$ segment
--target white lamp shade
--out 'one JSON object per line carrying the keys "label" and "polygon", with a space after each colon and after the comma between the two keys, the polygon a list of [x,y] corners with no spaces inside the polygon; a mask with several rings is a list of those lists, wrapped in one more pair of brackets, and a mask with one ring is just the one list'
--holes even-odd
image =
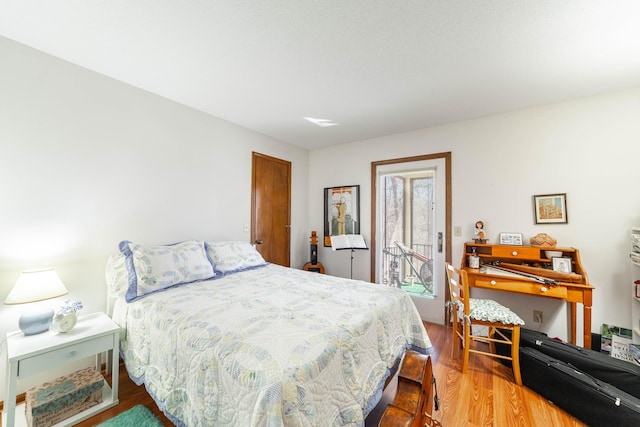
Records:
{"label": "white lamp shade", "polygon": [[24,271],[15,284],[4,302],[6,304],[18,304],[27,303],[44,300],[64,295],[68,293],[68,291],[55,270],[51,268],[45,269]]}

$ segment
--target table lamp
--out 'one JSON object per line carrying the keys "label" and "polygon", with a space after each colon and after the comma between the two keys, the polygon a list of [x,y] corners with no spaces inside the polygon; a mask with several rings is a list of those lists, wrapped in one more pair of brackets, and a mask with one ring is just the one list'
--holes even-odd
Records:
{"label": "table lamp", "polygon": [[[61,296],[68,293],[68,291],[58,275],[52,268],[23,271],[4,302],[6,304],[16,304],[31,303]],[[26,335],[33,335],[48,331],[55,311],[51,307],[36,304],[22,314],[19,320],[19,326],[22,332]]]}

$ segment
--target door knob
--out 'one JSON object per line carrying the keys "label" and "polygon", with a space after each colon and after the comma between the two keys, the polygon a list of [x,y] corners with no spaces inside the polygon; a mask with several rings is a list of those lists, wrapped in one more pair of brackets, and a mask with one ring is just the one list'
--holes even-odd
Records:
{"label": "door knob", "polygon": [[259,244],[258,245],[263,243],[263,240],[258,239],[254,241],[255,244]]}

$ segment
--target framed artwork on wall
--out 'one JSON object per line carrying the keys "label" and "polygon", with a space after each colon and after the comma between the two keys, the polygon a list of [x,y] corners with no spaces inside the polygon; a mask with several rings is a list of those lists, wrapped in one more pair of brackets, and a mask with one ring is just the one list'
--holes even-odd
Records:
{"label": "framed artwork on wall", "polygon": [[360,208],[359,201],[359,185],[349,185],[351,186],[330,187],[324,189],[324,247],[331,247],[331,241],[330,237],[334,235],[353,234],[360,234],[360,227],[359,212]]}
{"label": "framed artwork on wall", "polygon": [[557,193],[559,194],[536,195],[533,196],[533,200],[535,224],[568,223],[566,199],[566,193]]}

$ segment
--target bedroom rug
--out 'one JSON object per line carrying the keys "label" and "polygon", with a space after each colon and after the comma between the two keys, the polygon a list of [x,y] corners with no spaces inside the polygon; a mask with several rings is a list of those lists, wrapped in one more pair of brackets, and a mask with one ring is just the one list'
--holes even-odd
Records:
{"label": "bedroom rug", "polygon": [[163,423],[145,406],[140,404],[98,425],[98,427],[125,427],[129,426],[134,427],[164,427]]}

